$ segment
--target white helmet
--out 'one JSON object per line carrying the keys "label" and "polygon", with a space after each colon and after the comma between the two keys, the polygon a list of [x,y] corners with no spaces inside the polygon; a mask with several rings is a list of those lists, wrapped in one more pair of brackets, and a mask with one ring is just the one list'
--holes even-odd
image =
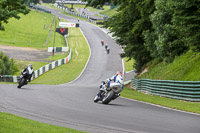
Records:
{"label": "white helmet", "polygon": [[32,70],[33,68],[32,64],[29,64],[28,67],[30,67]]}

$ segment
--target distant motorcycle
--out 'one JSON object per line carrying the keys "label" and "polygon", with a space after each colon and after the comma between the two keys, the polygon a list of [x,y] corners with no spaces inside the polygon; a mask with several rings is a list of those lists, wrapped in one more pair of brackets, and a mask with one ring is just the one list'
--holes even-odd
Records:
{"label": "distant motorcycle", "polygon": [[101,84],[99,94],[98,92],[94,99],[94,101],[95,103],[99,101],[100,101],[104,104],[109,104],[107,103],[111,102],[111,100],[114,100],[120,96],[120,93],[123,89],[116,84],[110,86],[112,87],[108,88],[106,83],[105,82],[101,82],[103,83]]}
{"label": "distant motorcycle", "polygon": [[102,46],[104,46],[104,40],[101,41]]}

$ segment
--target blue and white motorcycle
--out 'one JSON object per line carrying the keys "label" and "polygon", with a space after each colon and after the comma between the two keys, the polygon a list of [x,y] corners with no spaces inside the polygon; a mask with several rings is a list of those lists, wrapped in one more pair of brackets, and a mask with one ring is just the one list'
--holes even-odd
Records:
{"label": "blue and white motorcycle", "polygon": [[95,103],[99,101],[100,101],[104,104],[107,104],[113,100],[114,100],[120,96],[120,93],[123,89],[124,88],[120,86],[122,85],[115,83],[111,83],[111,84],[107,82],[107,83],[104,81],[103,80],[101,86],[100,84],[100,89],[96,96],[95,95],[94,101]]}

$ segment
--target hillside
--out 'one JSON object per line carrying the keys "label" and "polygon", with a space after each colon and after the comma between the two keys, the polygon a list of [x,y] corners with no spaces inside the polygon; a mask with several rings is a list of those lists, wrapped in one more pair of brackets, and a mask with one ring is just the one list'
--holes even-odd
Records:
{"label": "hillside", "polygon": [[143,70],[147,70],[147,72],[145,72],[141,75],[136,77],[141,79],[143,78],[152,79],[167,80],[171,80],[190,81],[200,81],[200,53],[196,53],[191,51],[186,52],[188,53],[183,54],[180,56],[176,57],[172,63],[160,62],[159,62],[155,60],[151,62],[149,62]]}
{"label": "hillside", "polygon": [[[29,13],[30,14],[24,15],[20,14],[21,19],[18,20],[13,18],[9,19],[9,20],[8,24],[4,24],[5,28],[5,31],[0,31],[0,44],[3,45],[7,45],[25,47],[42,48],[46,48],[53,45],[54,36],[54,32],[52,32],[48,42],[48,44],[46,44],[47,39],[49,34],[49,31],[54,17],[53,15],[48,13],[42,12],[35,10],[34,10]],[[63,36],[57,33],[56,34],[55,45],[58,46],[65,46],[65,44]],[[58,19],[57,21],[57,26],[58,24]],[[52,26],[53,28],[56,26]]]}

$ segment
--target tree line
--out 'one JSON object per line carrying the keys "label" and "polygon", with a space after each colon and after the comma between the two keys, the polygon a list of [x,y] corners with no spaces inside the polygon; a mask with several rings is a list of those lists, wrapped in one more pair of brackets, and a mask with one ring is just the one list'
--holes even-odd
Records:
{"label": "tree line", "polygon": [[103,6],[105,2],[109,2],[114,4],[118,6],[118,13],[108,19],[105,25],[107,27],[112,31],[117,38],[117,43],[124,47],[125,52],[120,55],[123,57],[128,57],[129,59],[133,58],[136,62],[135,66],[138,72],[140,71],[143,65],[152,60],[156,59],[160,61],[172,62],[175,57],[181,55],[189,50],[193,50],[195,52],[200,52],[200,0],[100,0],[84,0],[88,2],[88,5],[95,7],[99,6]]}
{"label": "tree line", "polygon": [[12,18],[20,19],[20,18],[19,14],[21,13],[25,15],[29,13],[30,11],[30,10],[26,5],[29,3],[35,3],[33,4],[39,3],[39,0],[0,0],[0,30],[5,30],[4,26],[3,25],[4,23],[8,23],[8,19],[14,17]]}

